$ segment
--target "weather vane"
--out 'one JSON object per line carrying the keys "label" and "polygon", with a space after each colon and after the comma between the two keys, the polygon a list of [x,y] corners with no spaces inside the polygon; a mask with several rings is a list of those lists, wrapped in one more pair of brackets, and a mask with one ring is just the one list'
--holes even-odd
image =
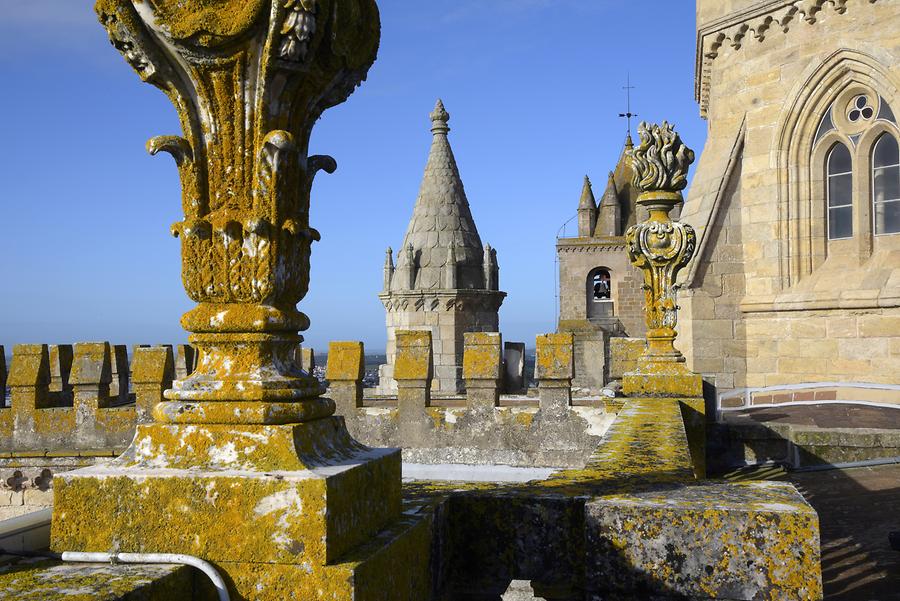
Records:
{"label": "weather vane", "polygon": [[637,114],[631,112],[630,100],[631,90],[636,88],[630,84],[630,73],[627,75],[626,86],[622,88],[626,91],[626,113],[620,113],[619,116],[627,119],[627,131],[629,138],[631,133],[631,119],[638,116]]}

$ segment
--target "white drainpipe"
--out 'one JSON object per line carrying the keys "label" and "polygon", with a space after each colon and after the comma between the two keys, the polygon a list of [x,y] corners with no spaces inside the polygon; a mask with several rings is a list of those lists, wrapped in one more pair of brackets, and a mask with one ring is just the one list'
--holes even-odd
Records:
{"label": "white drainpipe", "polygon": [[231,601],[225,583],[218,572],[211,564],[196,557],[181,554],[145,553],[108,553],[86,552],[62,552],[61,559],[66,562],[87,563],[104,563],[145,564],[177,564],[191,566],[203,572],[210,580],[217,590],[219,601]]}

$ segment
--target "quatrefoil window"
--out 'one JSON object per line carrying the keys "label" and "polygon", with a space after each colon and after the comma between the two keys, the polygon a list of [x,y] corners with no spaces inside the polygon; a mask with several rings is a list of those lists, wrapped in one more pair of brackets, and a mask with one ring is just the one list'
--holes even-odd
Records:
{"label": "quatrefoil window", "polygon": [[850,122],[855,123],[861,120],[868,121],[874,117],[874,109],[871,105],[867,95],[859,95],[851,101],[847,117]]}

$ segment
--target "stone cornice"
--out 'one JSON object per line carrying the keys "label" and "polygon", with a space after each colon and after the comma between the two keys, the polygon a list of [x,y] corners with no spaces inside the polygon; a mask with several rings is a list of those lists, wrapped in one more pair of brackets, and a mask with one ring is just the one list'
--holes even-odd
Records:
{"label": "stone cornice", "polygon": [[[712,61],[728,49],[740,50],[751,37],[760,43],[771,33],[779,30],[786,34],[794,25],[802,20],[810,24],[816,23],[818,14],[829,4],[836,13],[842,14],[846,13],[848,0],[762,0],[755,5],[704,25],[697,33],[695,76],[695,100],[699,103],[701,116],[706,119],[709,100],[709,78]],[[856,0],[862,3],[873,4],[879,0]]]}
{"label": "stone cornice", "polygon": [[430,290],[418,290],[396,291],[378,294],[387,311],[405,311],[409,312],[422,311],[498,311],[507,293],[500,291],[469,289],[460,289],[450,290],[432,289]]}
{"label": "stone cornice", "polygon": [[596,238],[590,237],[568,238],[561,238],[557,240],[557,249],[559,253],[582,253],[605,252],[625,251],[626,246],[625,237],[612,237]]}

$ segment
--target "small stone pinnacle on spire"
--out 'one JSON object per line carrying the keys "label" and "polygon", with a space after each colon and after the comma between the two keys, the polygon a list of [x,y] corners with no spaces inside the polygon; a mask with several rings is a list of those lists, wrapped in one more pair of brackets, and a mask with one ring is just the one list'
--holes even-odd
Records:
{"label": "small stone pinnacle on spire", "polygon": [[633,143],[632,138],[630,134],[630,132],[629,131],[626,135],[625,142],[625,149],[629,151],[633,149]]}
{"label": "small stone pinnacle on spire", "polygon": [[596,209],[596,202],[593,193],[591,182],[587,174],[584,179],[584,183],[579,205],[579,209]]}
{"label": "small stone pinnacle on spire", "polygon": [[432,132],[435,134],[447,134],[450,130],[448,124],[450,117],[449,113],[447,112],[441,99],[438,99],[434,110],[430,115],[432,123]]}

